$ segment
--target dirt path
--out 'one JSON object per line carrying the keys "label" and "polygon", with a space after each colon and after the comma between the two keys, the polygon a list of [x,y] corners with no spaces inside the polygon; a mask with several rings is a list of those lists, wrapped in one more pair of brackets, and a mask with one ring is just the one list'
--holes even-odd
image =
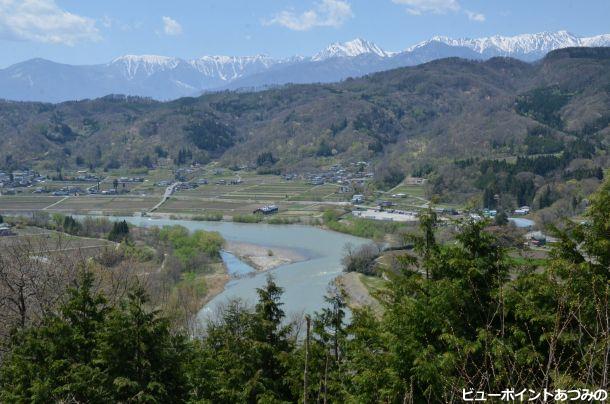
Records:
{"label": "dirt path", "polygon": [[61,203],[70,198],[70,196],[67,196],[61,199],[62,200],[57,201],[54,203],[42,209],[43,210],[47,210]]}

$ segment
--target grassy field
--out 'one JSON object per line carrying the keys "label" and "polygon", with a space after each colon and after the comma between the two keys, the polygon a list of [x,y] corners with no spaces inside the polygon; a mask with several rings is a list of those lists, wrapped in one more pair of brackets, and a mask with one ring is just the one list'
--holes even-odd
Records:
{"label": "grassy field", "polygon": [[425,189],[424,185],[402,184],[390,190],[392,191],[387,193],[392,194],[401,194],[399,193],[405,194],[409,197],[414,197],[425,198]]}
{"label": "grassy field", "polygon": [[395,204],[393,208],[397,209],[408,210],[419,209],[427,205],[428,201],[425,192],[425,187],[422,183],[417,185],[401,183],[401,184],[384,193],[380,193],[377,198],[381,200],[389,201]]}
{"label": "grassy field", "polygon": [[521,266],[532,266],[536,268],[541,267],[547,264],[549,259],[549,254],[548,250],[542,249],[532,249],[530,250],[513,250],[509,251],[508,256],[508,260],[512,265]]}

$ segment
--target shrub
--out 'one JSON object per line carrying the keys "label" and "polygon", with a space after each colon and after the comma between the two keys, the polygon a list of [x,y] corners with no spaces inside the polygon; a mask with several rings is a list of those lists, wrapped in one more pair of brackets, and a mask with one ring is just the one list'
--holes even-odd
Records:
{"label": "shrub", "polygon": [[244,223],[258,223],[262,221],[263,219],[263,215],[259,214],[238,214],[233,216],[232,220],[235,222]]}
{"label": "shrub", "polygon": [[192,217],[192,220],[197,221],[222,221],[224,215],[220,212],[214,212],[212,213],[206,213],[202,215],[197,215]]}
{"label": "shrub", "polygon": [[280,224],[294,224],[299,223],[301,222],[300,218],[293,218],[277,216],[273,216],[267,220],[267,223],[271,224],[275,224],[279,225]]}
{"label": "shrub", "polygon": [[187,228],[180,226],[167,226],[159,231],[159,238],[169,244],[173,250],[173,255],[176,256],[184,267],[185,271],[199,271],[209,263],[210,259],[218,259],[220,256],[220,251],[224,244],[224,239],[216,232],[208,232],[199,230],[190,234]]}
{"label": "shrub", "polygon": [[370,244],[366,244],[358,248],[354,248],[353,246],[349,245],[346,246],[346,253],[342,260],[343,267],[345,272],[356,272],[368,275],[376,275],[375,266],[375,261],[379,256],[381,252],[381,247],[376,244],[372,243]]}

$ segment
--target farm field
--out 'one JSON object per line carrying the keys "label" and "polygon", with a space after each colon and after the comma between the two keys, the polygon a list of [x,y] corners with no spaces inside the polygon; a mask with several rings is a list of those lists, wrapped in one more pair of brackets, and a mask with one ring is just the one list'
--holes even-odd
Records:
{"label": "farm field", "polygon": [[[205,199],[185,197],[178,195],[171,198],[159,208],[158,213],[177,214],[191,214],[196,215],[210,213],[220,213],[230,216],[237,215],[250,214],[256,209],[271,201],[241,201],[220,199]],[[280,211],[279,216],[299,217],[300,216],[313,216],[320,213],[320,207],[324,203],[313,202],[305,203],[286,201],[273,201],[274,204],[278,205]]]}
{"label": "farm field", "polygon": [[172,214],[185,213],[199,214],[204,213],[214,213],[218,212],[230,214],[237,214],[252,213],[253,210],[260,206],[260,204],[246,204],[242,202],[232,202],[220,200],[213,200],[189,197],[178,196],[172,197],[158,209],[158,212],[163,213],[168,213]]}
{"label": "farm field", "polygon": [[389,190],[378,197],[379,200],[389,201],[395,204],[392,208],[406,210],[420,209],[428,204],[429,202],[426,196],[425,184],[415,184],[405,183],[406,181]]}
{"label": "farm field", "polygon": [[338,193],[339,189],[339,186],[335,184],[323,184],[325,185],[314,186],[303,192],[291,198],[291,200],[300,201],[337,201],[348,200],[352,197],[349,198]]}
{"label": "farm field", "polygon": [[[195,183],[205,178],[209,184],[201,184],[192,189],[177,189],[155,212],[173,215],[196,215],[210,213],[221,213],[228,216],[239,214],[250,214],[256,209],[269,204],[277,204],[280,209],[280,216],[298,217],[319,215],[324,206],[342,202],[348,202],[351,198],[351,193],[339,193],[340,187],[336,184],[313,185],[303,180],[286,180],[283,176],[261,175],[251,172],[236,172],[218,169],[211,166],[193,168],[182,174],[185,182]],[[107,173],[100,185],[100,191],[113,188],[113,181],[122,177],[143,177],[143,182],[120,183],[118,187],[119,191],[128,189],[129,193],[116,195],[84,195],[61,197],[55,197],[48,194],[32,194],[33,189],[23,189],[23,193],[9,196],[0,196],[0,212],[26,212],[40,210],[51,212],[86,214],[131,214],[141,212],[147,212],[162,200],[166,187],[156,184],[162,181],[172,181],[176,173],[170,169],[163,169],[150,170],[147,174],[129,172],[129,170],[117,170]],[[40,184],[49,191],[67,187],[79,187],[84,190],[96,184],[65,181],[49,181]]]}
{"label": "farm field", "polygon": [[151,208],[159,201],[158,197],[119,196],[118,196],[80,196],[76,197],[69,197],[51,208],[47,211],[72,212],[100,211],[109,212],[129,212],[146,211]]}
{"label": "farm field", "polygon": [[12,195],[0,196],[0,212],[5,211],[24,211],[41,210],[63,199],[62,197],[58,197],[34,195],[28,194],[29,195],[18,194],[16,195]]}
{"label": "farm field", "polygon": [[405,194],[410,197],[414,197],[425,198],[425,189],[424,185],[419,185],[401,184],[389,191],[388,194]]}
{"label": "farm field", "polygon": [[67,197],[27,196],[18,195],[14,196],[0,196],[0,212],[24,212],[38,210],[45,210],[49,212],[75,212],[73,213],[96,211],[111,212],[133,212],[146,211],[159,201],[159,197],[117,196],[71,196]]}

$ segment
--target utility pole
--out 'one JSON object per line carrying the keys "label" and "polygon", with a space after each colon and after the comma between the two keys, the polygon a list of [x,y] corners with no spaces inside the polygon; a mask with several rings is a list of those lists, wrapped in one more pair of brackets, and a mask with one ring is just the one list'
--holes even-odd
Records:
{"label": "utility pole", "polygon": [[305,361],[304,370],[303,383],[304,387],[303,396],[303,404],[307,404],[307,399],[308,393],[307,389],[308,385],[308,362],[309,350],[310,332],[311,320],[309,315],[305,315],[306,323],[306,330],[305,353]]}

